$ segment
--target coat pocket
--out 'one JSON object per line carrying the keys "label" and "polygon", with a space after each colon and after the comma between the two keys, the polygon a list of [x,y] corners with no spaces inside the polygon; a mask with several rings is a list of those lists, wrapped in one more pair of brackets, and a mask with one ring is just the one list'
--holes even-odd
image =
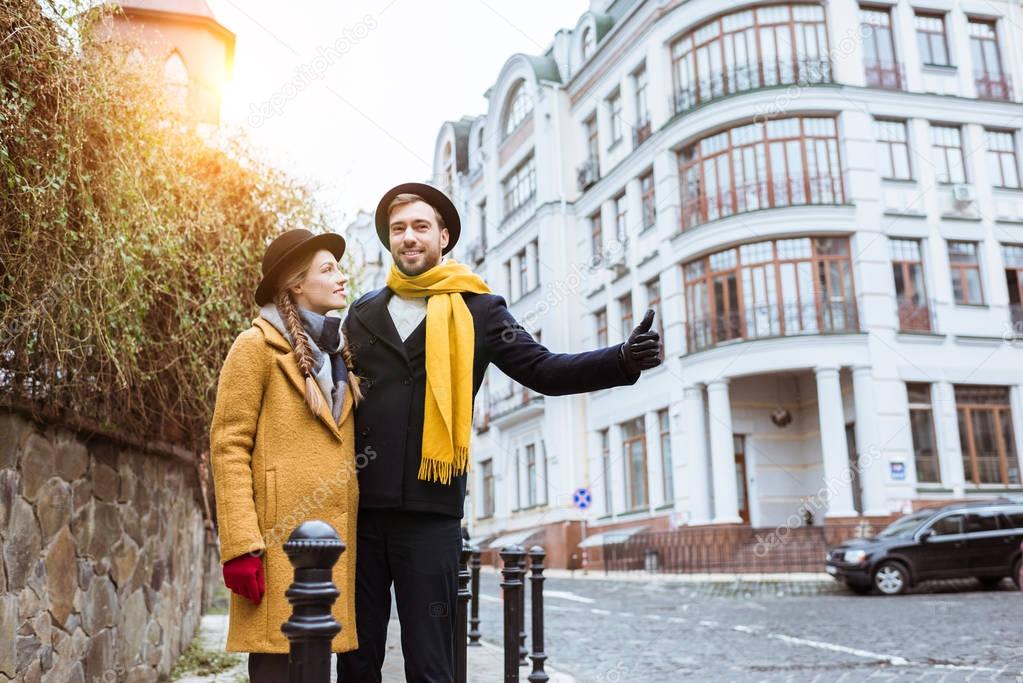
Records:
{"label": "coat pocket", "polygon": [[273,528],[276,523],[277,517],[277,499],[276,470],[268,467],[265,471],[265,496],[263,520],[265,530],[269,530]]}

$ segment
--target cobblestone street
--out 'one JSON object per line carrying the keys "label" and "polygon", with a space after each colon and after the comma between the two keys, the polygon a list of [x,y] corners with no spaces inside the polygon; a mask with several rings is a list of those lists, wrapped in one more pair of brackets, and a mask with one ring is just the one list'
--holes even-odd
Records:
{"label": "cobblestone street", "polygon": [[[546,649],[551,663],[586,683],[717,681],[828,681],[1023,681],[1023,654],[1020,650],[1020,610],[1023,599],[1007,580],[998,590],[982,590],[972,581],[926,585],[909,595],[894,598],[854,596],[832,583],[692,584],[655,578],[651,582],[553,577],[546,582]],[[499,644],[501,635],[499,576],[489,571],[481,578],[481,630],[485,639]]]}

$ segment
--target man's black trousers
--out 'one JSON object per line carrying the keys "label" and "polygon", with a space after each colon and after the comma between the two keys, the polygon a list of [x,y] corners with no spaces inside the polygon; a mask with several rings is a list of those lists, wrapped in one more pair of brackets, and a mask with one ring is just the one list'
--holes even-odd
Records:
{"label": "man's black trousers", "polygon": [[401,633],[406,679],[410,683],[452,683],[454,679],[454,621],[456,607],[458,562],[462,541],[460,519],[435,513],[382,509],[359,509],[356,550],[357,567],[355,600],[358,650],[340,655],[339,666],[345,682],[379,683],[384,660],[388,625],[391,609],[391,586],[393,582]]}

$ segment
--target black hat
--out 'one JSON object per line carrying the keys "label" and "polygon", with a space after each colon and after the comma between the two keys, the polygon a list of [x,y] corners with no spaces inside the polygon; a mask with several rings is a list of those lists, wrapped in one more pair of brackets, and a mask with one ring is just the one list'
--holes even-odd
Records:
{"label": "black hat", "polygon": [[389,217],[388,206],[395,197],[400,194],[414,194],[420,197],[438,211],[449,233],[449,241],[442,253],[446,254],[455,246],[460,234],[460,221],[458,213],[454,204],[442,191],[428,184],[411,182],[398,185],[387,191],[378,203],[375,214],[375,222],[378,236],[384,246],[390,249],[389,230]]}
{"label": "black hat", "polygon": [[345,240],[339,234],[329,233],[316,235],[306,229],[293,229],[283,233],[273,240],[266,250],[262,262],[262,279],[256,290],[255,297],[256,303],[261,306],[267,303],[273,298],[277,285],[276,279],[299,256],[327,248],[338,260],[344,254],[346,246]]}

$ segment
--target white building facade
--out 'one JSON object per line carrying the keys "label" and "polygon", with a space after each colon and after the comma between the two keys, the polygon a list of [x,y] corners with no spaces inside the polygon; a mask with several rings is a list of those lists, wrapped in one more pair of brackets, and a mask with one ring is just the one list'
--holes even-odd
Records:
{"label": "white building facade", "polygon": [[[545,542],[554,566],[578,566],[582,519],[590,536],[609,530],[721,524],[761,527],[885,516],[922,502],[1021,491],[1019,459],[1023,429],[1023,348],[1017,340],[1023,319],[1023,198],[1019,164],[1023,67],[1023,10],[1017,2],[929,0],[752,3],[727,9],[711,1],[593,1],[574,29],[558,32],[547,54],[510,56],[488,94],[488,112],[443,125],[437,138],[434,182],[457,198],[464,230],[453,257],[471,264],[506,301],[521,324],[553,352],[577,352],[620,342],[651,307],[664,340],[664,363],[633,386],[570,397],[537,397],[492,368],[477,400],[468,517],[475,538]],[[585,513],[573,507],[573,491],[588,488],[593,502]]]}

